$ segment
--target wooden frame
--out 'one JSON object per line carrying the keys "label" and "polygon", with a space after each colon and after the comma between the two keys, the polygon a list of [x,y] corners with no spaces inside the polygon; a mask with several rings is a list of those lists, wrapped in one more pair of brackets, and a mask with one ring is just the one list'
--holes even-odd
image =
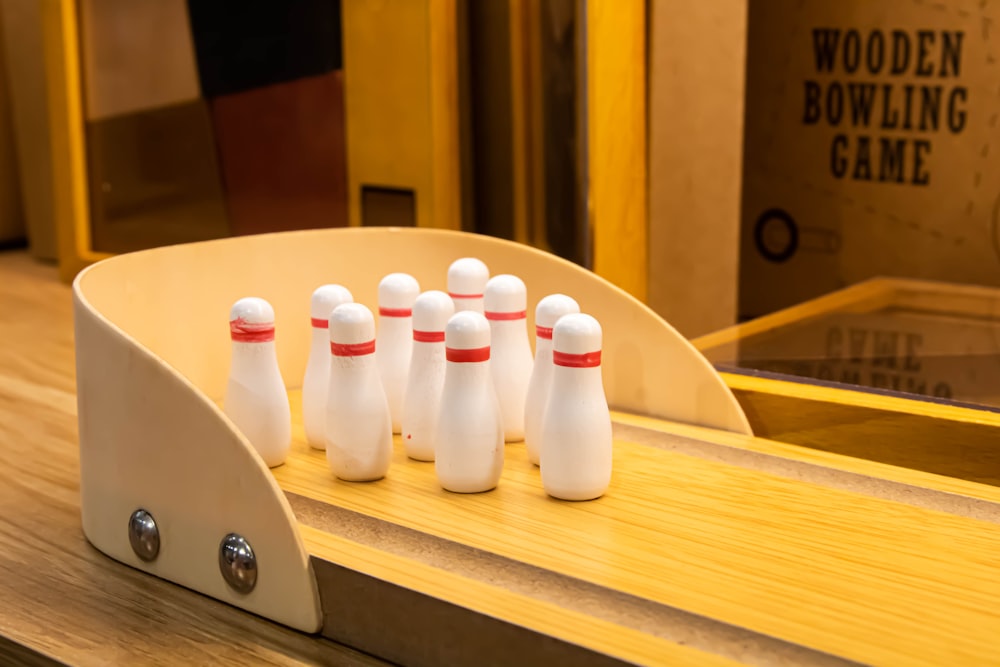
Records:
{"label": "wooden frame", "polygon": [[647,166],[647,49],[646,38],[647,4],[642,0],[590,0],[586,5],[586,62],[587,80],[586,93],[588,150],[587,157],[590,197],[589,217],[594,237],[593,270],[645,302],[650,292],[650,269]]}
{"label": "wooden frame", "polygon": [[411,2],[344,0],[342,7],[348,166],[348,215],[350,226],[362,226],[364,218],[362,190],[366,187],[387,188],[412,191],[414,199],[413,225],[461,230],[461,190],[459,164],[459,122],[456,0],[417,0]]}
{"label": "wooden frame", "polygon": [[60,274],[63,280],[70,281],[84,267],[110,255],[93,251],[90,241],[85,147],[79,50],[79,28],[74,0],[48,0],[42,4],[43,35],[50,120],[53,173],[54,213]]}

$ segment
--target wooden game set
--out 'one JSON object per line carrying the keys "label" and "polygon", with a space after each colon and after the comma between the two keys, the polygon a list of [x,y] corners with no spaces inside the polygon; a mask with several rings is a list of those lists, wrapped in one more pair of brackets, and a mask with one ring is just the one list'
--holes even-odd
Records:
{"label": "wooden game set", "polygon": [[[113,257],[82,271],[74,285],[83,527],[92,545],[118,561],[306,633],[316,633],[393,662],[418,665],[469,664],[720,664],[993,664],[1000,630],[1000,420],[996,414],[888,396],[859,399],[823,386],[801,385],[783,395],[750,374],[723,377],[701,352],[650,309],[603,279],[567,261],[516,243],[445,230],[352,228],[289,232],[173,246]],[[607,492],[596,501],[566,502],[548,497],[522,443],[507,444],[501,482],[486,494],[449,494],[436,482],[433,463],[409,460],[397,435],[390,472],[379,482],[343,483],[331,473],[323,452],[308,447],[301,422],[301,381],[309,348],[309,295],[320,283],[337,282],[350,288],[357,302],[374,306],[379,277],[398,270],[414,275],[424,289],[443,289],[448,264],[462,256],[479,257],[496,273],[515,273],[528,285],[529,325],[535,302],[549,293],[571,294],[604,327],[603,378],[614,424],[613,476]],[[230,342],[226,315],[232,302],[251,293],[274,305],[278,360],[293,409],[292,451],[284,464],[270,470],[220,408],[227,381]],[[939,439],[938,455],[982,471],[978,477],[906,464],[907,439],[919,431]],[[865,449],[896,452],[896,457],[865,456]]]}

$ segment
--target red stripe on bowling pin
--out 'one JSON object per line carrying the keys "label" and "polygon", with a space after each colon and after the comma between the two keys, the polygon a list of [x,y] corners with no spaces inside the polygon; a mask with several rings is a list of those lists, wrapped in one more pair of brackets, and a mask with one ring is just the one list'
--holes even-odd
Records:
{"label": "red stripe on bowling pin", "polygon": [[468,349],[446,348],[446,361],[463,363],[488,361],[490,358],[490,346],[484,346],[486,347]]}
{"label": "red stripe on bowling pin", "polygon": [[503,312],[487,311],[484,314],[487,320],[500,321],[504,321],[524,319],[526,318],[526,311],[520,311]]}
{"label": "red stripe on bowling pin", "polygon": [[231,340],[237,342],[269,342],[274,340],[275,334],[274,324],[270,323],[253,323],[245,321],[242,317],[230,321]]}
{"label": "red stripe on bowling pin", "polygon": [[553,363],[558,366],[574,368],[588,368],[600,366],[601,362],[601,350],[580,354],[575,354],[556,351],[553,352]]}
{"label": "red stripe on bowling pin", "polygon": [[379,315],[383,317],[408,317],[412,316],[412,308],[395,308],[379,307]]}
{"label": "red stripe on bowling pin", "polygon": [[375,339],[367,342],[352,344],[343,344],[331,342],[331,351],[334,356],[347,357],[361,356],[374,353],[375,351]]}
{"label": "red stripe on bowling pin", "polygon": [[427,343],[441,342],[445,341],[445,331],[423,331],[413,330],[413,340],[419,342],[429,342]]}

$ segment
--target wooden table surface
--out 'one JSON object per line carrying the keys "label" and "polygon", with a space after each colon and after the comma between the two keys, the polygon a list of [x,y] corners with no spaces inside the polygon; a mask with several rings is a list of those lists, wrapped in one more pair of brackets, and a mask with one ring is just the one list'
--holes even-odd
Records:
{"label": "wooden table surface", "polygon": [[383,664],[371,657],[320,638],[299,633],[134,570],[101,554],[87,542],[80,525],[79,470],[71,289],[58,281],[56,268],[35,262],[23,252],[0,252],[0,532],[0,664],[48,664],[52,662],[86,665],[129,664],[225,664],[230,659],[245,664],[299,665],[304,664]]}

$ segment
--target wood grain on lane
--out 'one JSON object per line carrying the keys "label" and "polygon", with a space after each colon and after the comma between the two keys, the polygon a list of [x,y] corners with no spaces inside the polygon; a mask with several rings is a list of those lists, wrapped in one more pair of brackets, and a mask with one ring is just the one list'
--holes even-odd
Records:
{"label": "wood grain on lane", "polygon": [[495,492],[461,496],[440,490],[431,465],[407,460],[399,442],[388,478],[371,484],[349,484],[333,479],[322,452],[309,449],[296,426],[292,457],[273,473],[287,491],[488,552],[847,659],[880,664],[936,664],[993,660],[994,638],[1000,634],[1000,525],[791,479],[620,440],[616,442],[614,482],[605,498],[589,503],[562,503],[545,497],[536,468],[527,461],[522,445],[509,445],[503,478]]}

